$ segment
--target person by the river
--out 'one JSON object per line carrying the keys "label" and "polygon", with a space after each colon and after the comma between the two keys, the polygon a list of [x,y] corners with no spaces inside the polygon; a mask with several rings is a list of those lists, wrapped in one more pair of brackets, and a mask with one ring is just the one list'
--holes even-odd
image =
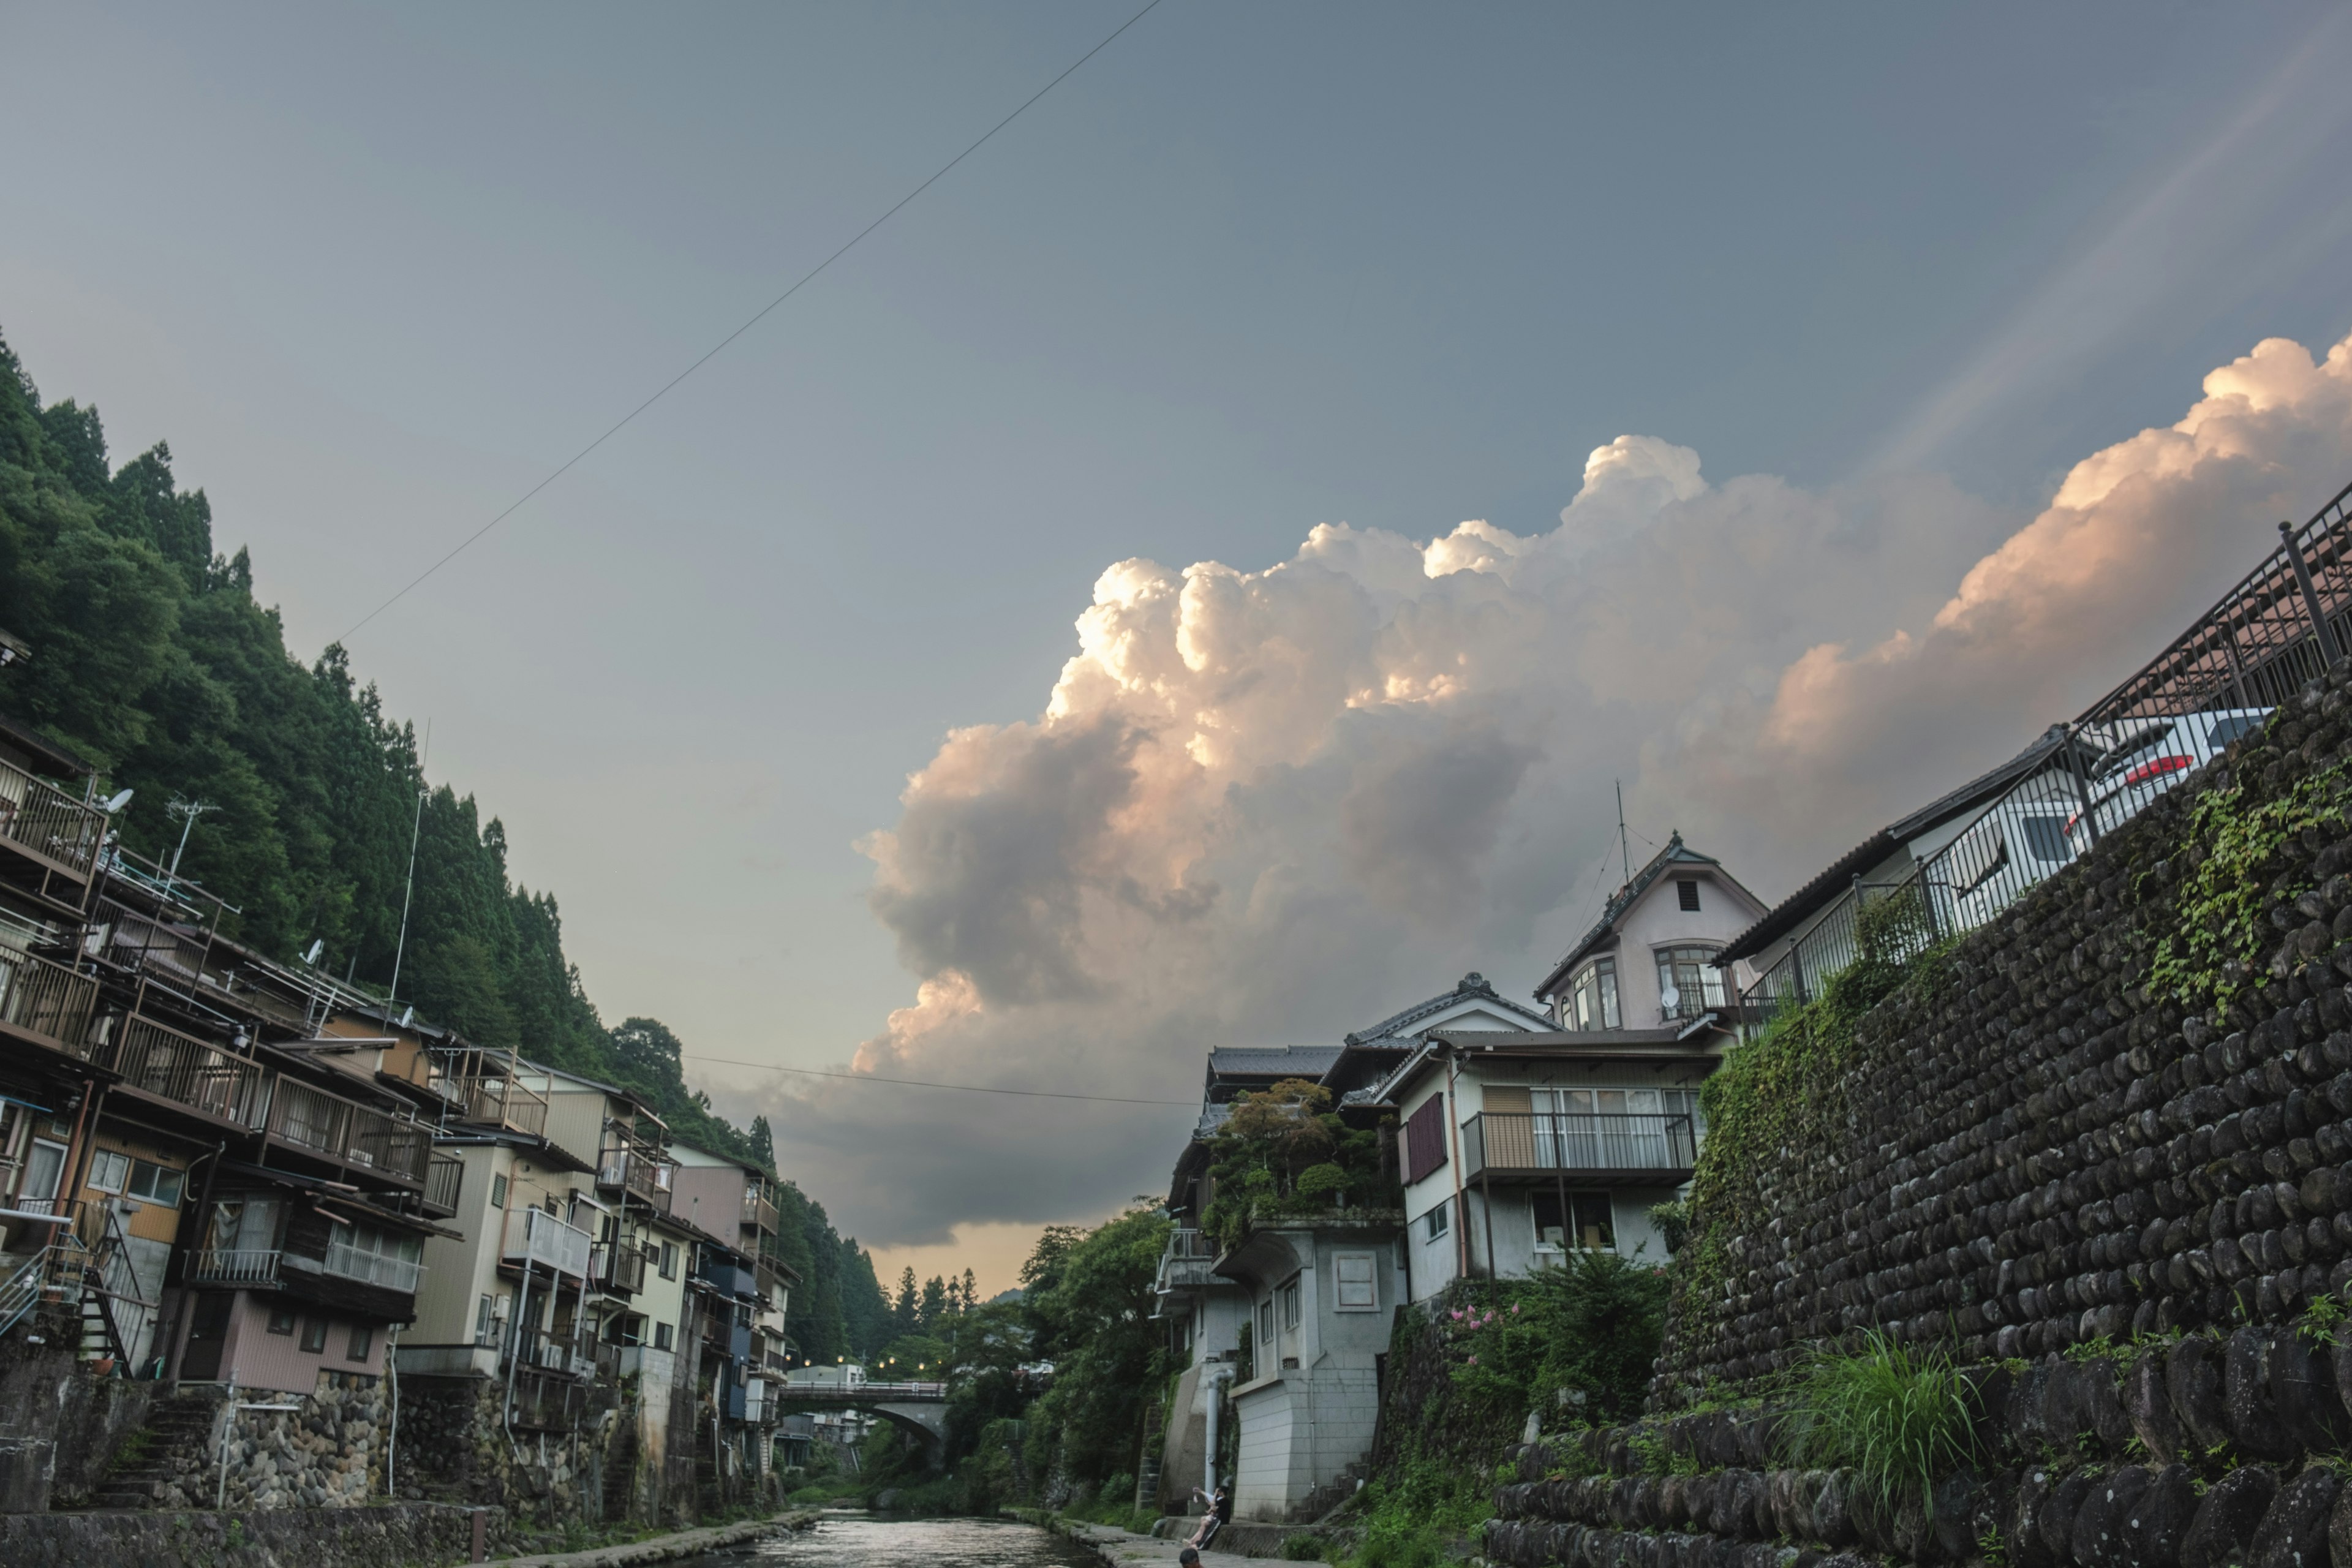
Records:
{"label": "person by the river", "polygon": [[1233,1506],[1229,1487],[1220,1480],[1213,1495],[1193,1488],[1192,1496],[1202,1500],[1205,1507],[1201,1523],[1185,1543],[1190,1548],[1204,1548],[1231,1518]]}

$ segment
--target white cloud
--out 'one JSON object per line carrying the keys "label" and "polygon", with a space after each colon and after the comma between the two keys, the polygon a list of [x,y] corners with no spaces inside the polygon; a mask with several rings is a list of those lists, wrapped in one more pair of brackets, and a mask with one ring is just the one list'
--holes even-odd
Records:
{"label": "white cloud", "polygon": [[[1210,1044],[1329,1040],[1478,969],[1523,988],[1573,936],[1596,858],[1614,843],[1612,782],[1622,778],[1633,823],[1654,839],[1676,824],[1766,895],[1780,891],[1903,808],[1995,761],[2125,676],[2267,548],[2273,521],[2304,513],[2352,473],[2352,342],[2320,362],[2276,340],[2214,374],[2184,418],[2085,458],[2037,517],[2012,516],[1928,477],[1890,476],[1818,494],[1759,475],[1708,486],[1690,449],[1633,435],[1594,451],[1558,530],[1523,536],[1485,521],[1462,522],[1424,542],[1339,523],[1315,527],[1292,559],[1259,572],[1127,561],[1104,571],[1077,624],[1078,647],[1034,721],[956,730],[906,786],[898,823],[864,844],[877,867],[871,901],[919,981],[918,997],[858,1052],[861,1069],[1024,1089],[1185,1100]],[[1190,1119],[1184,1111],[846,1086],[778,1098],[780,1142],[824,1157],[851,1226],[884,1243],[934,1241],[954,1225],[1094,1214],[1162,1180]]]}

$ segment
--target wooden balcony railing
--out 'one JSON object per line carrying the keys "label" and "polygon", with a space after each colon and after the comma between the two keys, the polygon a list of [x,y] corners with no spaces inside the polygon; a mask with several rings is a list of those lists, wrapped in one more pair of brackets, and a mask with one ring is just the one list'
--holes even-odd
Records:
{"label": "wooden balcony railing", "polygon": [[10,764],[0,762],[0,837],[33,853],[72,876],[86,881],[104,837],[106,816],[97,808]]}
{"label": "wooden balcony railing", "polygon": [[670,1212],[675,1165],[662,1159],[651,1147],[636,1142],[618,1142],[607,1144],[599,1160],[599,1184],[625,1190],[662,1213]]}
{"label": "wooden balcony railing", "polygon": [[512,1072],[458,1074],[452,1079],[458,1118],[467,1121],[508,1128],[536,1137],[544,1135],[548,1109],[547,1096],[520,1083]]}
{"label": "wooden balcony railing", "polygon": [[96,980],[42,958],[0,949],[0,1023],[51,1048],[76,1057],[85,1056],[99,994]]}
{"label": "wooden balcony railing", "polygon": [[383,1112],[281,1075],[276,1079],[267,1125],[269,1135],[289,1145],[414,1186],[422,1186],[431,1151],[430,1130],[410,1121],[397,1121]]}
{"label": "wooden balcony railing", "polygon": [[251,1127],[260,1123],[267,1076],[257,1062],[134,1013],[122,1020],[110,1041],[91,1047],[89,1059],[120,1074],[125,1086],[239,1126]]}

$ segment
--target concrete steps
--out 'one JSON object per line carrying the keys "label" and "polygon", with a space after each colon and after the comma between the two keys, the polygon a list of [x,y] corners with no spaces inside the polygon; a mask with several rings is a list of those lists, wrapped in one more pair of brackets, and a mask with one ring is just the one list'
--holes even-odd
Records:
{"label": "concrete steps", "polygon": [[183,1394],[155,1402],[142,1431],[148,1440],[137,1457],[111,1472],[97,1490],[91,1504],[100,1509],[146,1509],[155,1507],[163,1486],[192,1473],[200,1475],[211,1466],[221,1396],[216,1394]]}

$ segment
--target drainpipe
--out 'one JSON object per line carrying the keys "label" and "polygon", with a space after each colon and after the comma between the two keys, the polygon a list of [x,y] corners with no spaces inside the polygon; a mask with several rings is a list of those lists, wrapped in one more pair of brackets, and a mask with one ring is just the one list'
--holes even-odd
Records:
{"label": "drainpipe", "polygon": [[1212,1368],[1208,1381],[1209,1400],[1207,1416],[1203,1491],[1213,1499],[1216,1488],[1220,1408],[1222,1402],[1221,1386],[1230,1380],[1234,1370],[1230,1363]]}
{"label": "drainpipe", "polygon": [[1453,1148],[1453,1184],[1455,1202],[1453,1218],[1457,1237],[1458,1275],[1465,1281],[1470,1278],[1470,1264],[1466,1233],[1467,1218],[1463,1183],[1462,1144],[1458,1124],[1457,1054],[1448,1047],[1446,1057],[1445,1119],[1448,1137]]}
{"label": "drainpipe", "polygon": [[502,1424],[512,1446],[514,1441],[511,1421],[517,1368],[522,1351],[526,1328],[529,1289],[531,1278],[530,1245],[535,1234],[536,1215],[540,1212],[536,1207],[526,1211],[526,1242],[521,1289],[509,1337],[508,1379]]}
{"label": "drainpipe", "polygon": [[398,1391],[396,1363],[396,1345],[399,1324],[388,1327],[385,1354],[386,1371],[390,1392],[390,1419],[385,1467],[387,1500],[396,1499],[396,1452],[398,1413]]}

